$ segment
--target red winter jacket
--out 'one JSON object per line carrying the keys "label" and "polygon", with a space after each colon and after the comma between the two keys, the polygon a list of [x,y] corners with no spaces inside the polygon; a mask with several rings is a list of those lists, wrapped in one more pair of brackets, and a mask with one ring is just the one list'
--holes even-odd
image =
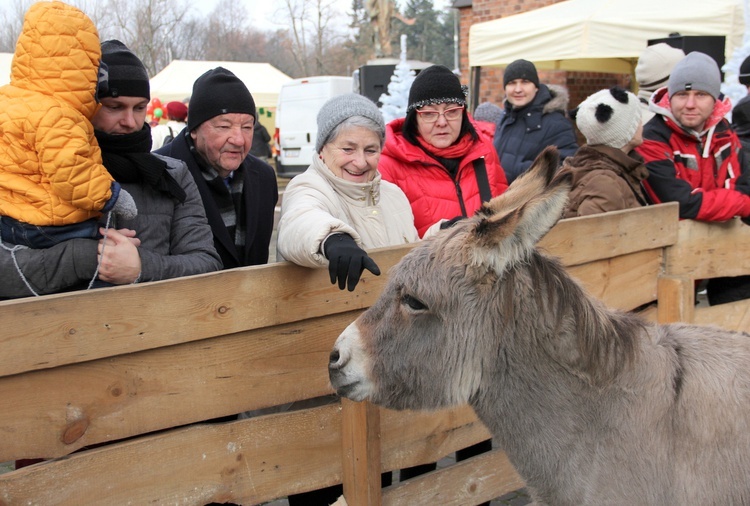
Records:
{"label": "red winter jacket", "polygon": [[742,169],[739,157],[741,146],[739,139],[723,116],[732,108],[728,99],[717,100],[713,112],[706,123],[704,131],[699,133],[683,129],[673,117],[666,87],[654,92],[651,102],[657,113],[644,127],[644,143],[636,149],[645,159],[649,174],[644,186],[651,199],[656,202],[678,201],[680,218],[694,219],[704,221],[725,221],[737,216],[745,217],[750,216],[750,186],[746,180],[750,174],[740,178]]}
{"label": "red winter jacket", "polygon": [[[386,140],[378,167],[383,179],[398,185],[406,195],[412,207],[416,227],[421,238],[429,227],[442,219],[449,219],[459,216],[471,216],[480,208],[482,203],[473,163],[475,159],[484,158],[491,193],[493,197],[502,194],[508,187],[507,180],[492,142],[494,126],[483,122],[471,122],[481,137],[473,143],[468,155],[461,160],[454,180],[447,169],[418,146],[413,145],[404,138],[402,133],[403,117],[390,122],[386,128]],[[462,211],[462,202],[466,212]]]}

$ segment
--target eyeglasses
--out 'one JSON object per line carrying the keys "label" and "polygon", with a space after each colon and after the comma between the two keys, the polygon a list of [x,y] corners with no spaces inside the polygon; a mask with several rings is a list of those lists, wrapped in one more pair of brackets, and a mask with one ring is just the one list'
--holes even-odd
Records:
{"label": "eyeglasses", "polygon": [[430,110],[425,111],[421,110],[416,111],[419,116],[424,122],[428,123],[432,123],[436,122],[441,115],[448,121],[456,120],[462,117],[463,112],[464,108],[462,105],[458,107],[449,108],[442,112],[443,113],[439,112]]}

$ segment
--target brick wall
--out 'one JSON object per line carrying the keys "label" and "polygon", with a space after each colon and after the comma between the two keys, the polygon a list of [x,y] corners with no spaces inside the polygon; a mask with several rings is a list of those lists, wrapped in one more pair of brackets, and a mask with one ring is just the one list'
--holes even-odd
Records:
{"label": "brick wall", "polygon": [[[470,74],[468,63],[468,50],[469,28],[474,23],[484,22],[506,16],[517,14],[556,3],[564,0],[472,0],[472,6],[459,8],[459,68],[461,72],[461,79],[464,84],[469,84]],[[566,86],[570,94],[570,108],[573,108],[589,95],[601,89],[617,85],[630,88],[630,76],[626,74],[606,74],[590,72],[539,71],[540,82]],[[502,85],[503,67],[482,67],[478,97],[472,97],[474,106],[486,101],[500,104],[504,98],[504,90]],[[517,56],[523,59],[523,54]]]}

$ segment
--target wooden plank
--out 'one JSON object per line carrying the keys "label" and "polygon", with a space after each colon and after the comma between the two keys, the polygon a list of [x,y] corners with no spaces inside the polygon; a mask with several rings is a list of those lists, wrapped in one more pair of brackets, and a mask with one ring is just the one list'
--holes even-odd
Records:
{"label": "wooden plank", "polygon": [[[106,505],[153,503],[195,505],[228,501],[255,504],[295,493],[318,489],[342,482],[341,404],[336,404],[220,424],[199,424],[111,444],[0,475],[0,504],[31,504],[60,505],[98,504],[106,497]],[[489,434],[468,406],[435,412],[382,411],[383,471],[436,461],[458,449],[488,438]]]}
{"label": "wooden plank", "polygon": [[432,506],[438,504],[442,506],[461,506],[485,502],[523,487],[524,483],[508,460],[506,455],[501,450],[494,450],[443,469],[395,485],[383,491],[383,506]]}
{"label": "wooden plank", "polygon": [[662,270],[662,249],[657,249],[638,252],[593,262],[568,268],[569,273],[575,278],[580,281],[590,294],[604,302],[607,306],[624,310],[631,310],[657,299],[657,278]]}
{"label": "wooden plank", "polygon": [[[265,266],[249,267],[165,281],[0,302],[0,346],[4,351],[0,358],[0,376],[155,348],[369,307],[376,300],[388,276],[372,276],[366,271],[355,292],[342,291],[331,283],[326,269],[307,269],[284,262]],[[399,260],[411,246],[379,250],[373,257],[384,272]]]}
{"label": "wooden plank", "polygon": [[349,506],[379,506],[381,502],[381,461],[380,438],[380,411],[378,407],[368,402],[354,402],[347,399],[342,399],[342,420],[341,425],[343,480],[344,495]]}
{"label": "wooden plank", "polygon": [[295,493],[321,488],[341,482],[340,405],[332,405],[285,414],[265,416],[231,423],[198,425],[98,448],[0,475],[0,504],[79,505],[105,504],[109,506],[141,504],[174,504],[202,506],[211,502],[231,502],[257,504]]}
{"label": "wooden plank", "polygon": [[0,434],[14,434],[0,445],[0,462],[13,459],[62,456],[88,445],[114,440],[194,422],[331,393],[327,370],[329,353],[337,336],[360,312],[354,312],[246,332],[79,364],[0,378],[0,396],[4,401],[4,409],[0,411]]}
{"label": "wooden plank", "polygon": [[665,262],[665,271],[667,275],[688,276],[694,279],[705,279],[722,276],[736,276],[750,273],[750,255],[740,253],[750,251],[750,228],[738,218],[725,222],[701,222],[693,220],[682,220],[679,224],[678,243],[666,249]]}
{"label": "wooden plank", "polygon": [[457,450],[488,439],[492,436],[468,405],[455,408],[435,411],[397,411],[381,409],[381,446],[383,470],[399,469],[427,463],[435,462]]}
{"label": "wooden plank", "polygon": [[565,266],[572,266],[640,251],[661,248],[677,242],[678,206],[675,202],[659,205],[606,213],[578,218],[562,220],[540,241],[539,247],[550,255],[559,257]]}
{"label": "wooden plank", "polygon": [[742,300],[736,302],[707,307],[696,308],[694,322],[700,325],[715,325],[724,329],[743,332],[750,333],[750,300]]}
{"label": "wooden plank", "polygon": [[694,282],[691,278],[683,276],[660,276],[658,279],[658,297],[657,322],[662,324],[682,321],[683,322],[693,322],[695,310],[695,293]]}

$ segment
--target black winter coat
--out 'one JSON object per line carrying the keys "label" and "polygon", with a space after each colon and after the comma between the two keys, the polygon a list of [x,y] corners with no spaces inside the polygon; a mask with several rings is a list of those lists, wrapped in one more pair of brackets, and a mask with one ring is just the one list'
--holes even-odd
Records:
{"label": "black winter coat", "polygon": [[245,246],[244,251],[238,251],[223,222],[219,209],[212,196],[207,183],[191,150],[186,136],[189,134],[186,128],[175,137],[174,141],[154,152],[185,161],[197,185],[205,207],[207,217],[213,233],[215,247],[221,258],[225,269],[244,266],[267,264],[269,255],[269,247],[274,225],[274,212],[278,199],[278,188],[274,170],[268,164],[249,154],[242,163],[244,168],[244,181],[243,192],[246,229]]}
{"label": "black winter coat", "polygon": [[565,158],[574,154],[578,148],[577,141],[572,122],[567,117],[568,94],[566,89],[560,86],[540,84],[538,91],[533,101],[524,107],[516,109],[506,100],[504,104],[504,112],[497,126],[494,138],[494,144],[509,184],[530,167],[536,157],[549,145],[557,146],[560,154],[560,163]]}

